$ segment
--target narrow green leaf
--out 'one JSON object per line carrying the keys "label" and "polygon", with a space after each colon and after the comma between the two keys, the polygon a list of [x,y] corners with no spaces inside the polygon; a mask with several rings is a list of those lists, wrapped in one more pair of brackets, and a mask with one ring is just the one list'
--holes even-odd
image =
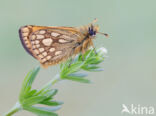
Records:
{"label": "narrow green leaf", "polygon": [[105,70],[100,68],[99,68],[97,69],[90,69],[89,71],[95,72],[99,72]]}
{"label": "narrow green leaf", "polygon": [[101,63],[102,61],[103,63],[103,59],[99,60],[93,62],[90,62],[90,64],[96,64],[96,65]]}
{"label": "narrow green leaf", "polygon": [[51,90],[47,89],[43,88],[45,89],[38,90],[35,95],[37,96],[40,95],[44,95],[42,94],[46,92]]}
{"label": "narrow green leaf", "polygon": [[64,102],[52,101],[45,101],[45,100],[39,103],[42,104],[50,106],[56,106],[64,104],[62,103]]}
{"label": "narrow green leaf", "polygon": [[84,68],[82,69],[88,70],[97,69],[101,67],[94,65],[89,65],[81,68]]}
{"label": "narrow green leaf", "polygon": [[31,86],[28,86],[25,90],[25,94],[29,93],[31,90]]}
{"label": "narrow green leaf", "polygon": [[90,80],[82,78],[72,77],[68,77],[64,78],[66,79],[79,82],[84,83],[90,83]]}
{"label": "narrow green leaf", "polygon": [[43,96],[47,93],[51,91],[52,90],[46,88],[42,91],[41,89],[41,94],[39,91],[40,94],[37,93],[37,95],[43,95]]}
{"label": "narrow green leaf", "polygon": [[83,54],[84,59],[86,60],[88,57],[91,51],[92,50],[89,50],[84,53],[86,54]]}
{"label": "narrow green leaf", "polygon": [[40,67],[35,68],[32,72],[32,74],[28,82],[28,86],[31,86],[34,80],[40,69]]}
{"label": "narrow green leaf", "polygon": [[89,64],[93,63],[99,60],[99,58],[97,57],[91,57],[87,59],[86,63]]}
{"label": "narrow green leaf", "polygon": [[50,98],[51,98],[57,94],[58,90],[56,89],[54,89],[44,94],[45,97],[46,95],[47,99],[44,100],[46,100]]}
{"label": "narrow green leaf", "polygon": [[[27,88],[27,84],[31,74],[32,74],[32,71],[30,71],[26,76],[22,84],[22,86],[19,97],[19,98],[21,102],[25,93],[25,89]],[[29,88],[31,88],[30,86]]]}
{"label": "narrow green leaf", "polygon": [[21,104],[23,100],[24,100],[26,96],[29,92],[31,90],[31,86],[28,86],[22,94],[20,96],[19,101]]}
{"label": "narrow green leaf", "polygon": [[48,90],[46,89],[47,90],[44,89],[39,91],[35,94],[37,95],[50,96],[55,96],[57,94],[58,90],[56,89],[51,89],[53,90],[49,89]]}
{"label": "narrow green leaf", "polygon": [[23,102],[23,105],[32,105],[37,104],[47,98],[45,97],[47,96],[33,96],[35,97],[31,97],[27,99],[26,98]]}
{"label": "narrow green leaf", "polygon": [[83,64],[84,63],[79,61],[77,62],[73,64],[72,63],[67,72],[67,74],[73,73],[79,71],[81,67]]}
{"label": "narrow green leaf", "polygon": [[[21,92],[20,90],[20,95],[19,98],[21,102],[25,93],[26,94],[25,92],[29,92],[28,90],[30,90],[32,84],[36,76],[39,71],[40,67],[38,67],[34,69],[27,74],[23,82]],[[29,87],[30,88],[26,91],[25,90]]]}
{"label": "narrow green leaf", "polygon": [[24,106],[23,108],[26,110],[36,114],[40,116],[59,116],[57,114],[46,109],[45,111],[45,108],[32,106]]}
{"label": "narrow green leaf", "polygon": [[79,57],[79,55],[76,55],[72,62],[73,64],[78,61]]}
{"label": "narrow green leaf", "polygon": [[83,78],[81,77],[85,77],[89,74],[83,73],[74,73],[67,75],[70,77],[78,77]]}
{"label": "narrow green leaf", "polygon": [[[45,110],[45,111],[54,112],[58,110],[61,108],[61,106],[53,106],[53,107],[37,107],[38,109]],[[36,107],[36,106],[35,106]]]}
{"label": "narrow green leaf", "polygon": [[86,71],[95,72],[103,71],[104,70],[99,67],[92,67],[88,68],[84,67],[82,69]]}
{"label": "narrow green leaf", "polygon": [[26,99],[33,96],[37,91],[38,90],[31,90],[29,93],[28,91],[26,95],[25,93],[24,99]]}

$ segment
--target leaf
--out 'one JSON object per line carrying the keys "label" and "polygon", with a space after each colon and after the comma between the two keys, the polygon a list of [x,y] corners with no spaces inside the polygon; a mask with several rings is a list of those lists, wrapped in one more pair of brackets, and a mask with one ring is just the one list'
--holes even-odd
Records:
{"label": "leaf", "polygon": [[91,81],[87,79],[74,77],[68,77],[64,78],[66,79],[79,82],[84,83],[91,83]]}
{"label": "leaf", "polygon": [[98,69],[99,67],[100,66],[92,65],[87,65],[83,67],[82,68],[86,70],[94,69]]}
{"label": "leaf", "polygon": [[26,76],[23,82],[22,86],[19,97],[19,101],[21,102],[22,101],[25,94],[25,90],[27,89],[27,91],[31,89],[30,85],[29,88],[27,87],[28,79],[28,77],[29,79],[32,72],[31,70]]}
{"label": "leaf", "polygon": [[76,55],[72,62],[73,63],[77,62],[79,58],[79,55]]}
{"label": "leaf", "polygon": [[31,112],[36,114],[40,116],[59,116],[55,113],[53,111],[52,113],[50,109],[46,109],[42,107],[28,106],[23,107],[24,109]]}
{"label": "leaf", "polygon": [[[49,112],[54,112],[58,110],[61,108],[61,106],[54,106],[54,107],[37,107],[37,108],[42,109],[42,110],[49,111]],[[35,106],[36,107],[36,106]]]}
{"label": "leaf", "polygon": [[77,77],[82,78],[87,76],[89,74],[83,73],[74,73],[67,75],[70,77]]}
{"label": "leaf", "polygon": [[42,104],[50,106],[56,106],[64,104],[62,103],[64,102],[52,101],[43,101],[39,103]]}
{"label": "leaf", "polygon": [[31,86],[36,76],[39,71],[40,67],[38,67],[34,69],[27,74],[23,82],[19,97],[20,101],[21,102],[22,102],[24,95],[28,92],[30,91],[27,91],[31,89]]}
{"label": "leaf", "polygon": [[38,73],[40,69],[40,67],[38,67],[34,69],[31,76],[29,81],[28,82],[28,86],[31,86],[34,80]]}
{"label": "leaf", "polygon": [[94,72],[102,71],[104,70],[99,68],[101,67],[94,65],[90,65],[88,66],[82,67],[83,70]]}
{"label": "leaf", "polygon": [[39,91],[35,94],[38,95],[42,95],[49,96],[53,96],[57,94],[58,90],[56,89],[48,90],[50,89],[46,90],[48,89],[43,89]]}
{"label": "leaf", "polygon": [[83,55],[85,60],[88,59],[89,55],[90,57],[91,50],[89,50]]}
{"label": "leaf", "polygon": [[45,97],[47,96],[33,96],[35,97],[31,97],[27,99],[26,98],[23,102],[23,105],[27,105],[31,106],[32,105],[37,104],[47,98]]}
{"label": "leaf", "polygon": [[44,96],[48,97],[44,100],[50,99],[57,94],[58,90],[56,89],[54,89],[44,94]]}
{"label": "leaf", "polygon": [[31,90],[29,93],[28,91],[26,95],[25,93],[24,99],[28,99],[27,98],[32,96],[38,91],[34,89],[35,90]]}
{"label": "leaf", "polygon": [[94,63],[100,60],[99,59],[98,57],[91,57],[87,59],[86,63],[89,64]]}
{"label": "leaf", "polygon": [[79,61],[75,63],[70,65],[70,68],[69,65],[67,67],[63,67],[65,68],[61,71],[60,78],[64,79],[66,76],[67,75],[71,73],[73,73],[79,71],[81,67],[83,64],[83,63]]}
{"label": "leaf", "polygon": [[77,62],[73,64],[72,63],[67,72],[68,74],[73,73],[79,71],[81,67],[83,64],[83,62],[79,61]]}
{"label": "leaf", "polygon": [[99,72],[105,70],[103,69],[100,68],[96,69],[92,69],[88,71],[96,72]]}
{"label": "leaf", "polygon": [[24,97],[31,91],[31,86],[29,86],[25,89],[24,94],[23,98]]}

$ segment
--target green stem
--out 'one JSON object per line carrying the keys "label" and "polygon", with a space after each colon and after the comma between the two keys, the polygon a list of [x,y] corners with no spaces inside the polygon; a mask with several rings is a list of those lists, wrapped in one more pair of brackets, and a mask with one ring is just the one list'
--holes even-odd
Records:
{"label": "green stem", "polygon": [[8,111],[4,116],[11,116],[17,112],[21,110],[22,110],[21,106],[19,102],[17,102],[13,107],[13,108]]}
{"label": "green stem", "polygon": [[52,87],[51,86],[60,81],[61,81],[59,74],[56,75],[56,76],[45,85],[41,88],[44,89]]}

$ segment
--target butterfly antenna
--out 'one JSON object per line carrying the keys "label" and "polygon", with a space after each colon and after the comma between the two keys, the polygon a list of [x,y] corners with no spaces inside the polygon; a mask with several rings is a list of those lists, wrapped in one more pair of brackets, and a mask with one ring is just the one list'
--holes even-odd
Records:
{"label": "butterfly antenna", "polygon": [[103,35],[107,38],[109,37],[109,35],[105,33],[100,32],[96,32]]}

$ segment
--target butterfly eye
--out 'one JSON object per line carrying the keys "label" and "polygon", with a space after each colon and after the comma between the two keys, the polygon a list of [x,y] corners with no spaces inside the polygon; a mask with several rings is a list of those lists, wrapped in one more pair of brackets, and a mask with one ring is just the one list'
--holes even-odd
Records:
{"label": "butterfly eye", "polygon": [[89,35],[93,36],[94,35],[97,33],[93,30],[93,27],[90,28],[89,26],[88,32],[89,30]]}

